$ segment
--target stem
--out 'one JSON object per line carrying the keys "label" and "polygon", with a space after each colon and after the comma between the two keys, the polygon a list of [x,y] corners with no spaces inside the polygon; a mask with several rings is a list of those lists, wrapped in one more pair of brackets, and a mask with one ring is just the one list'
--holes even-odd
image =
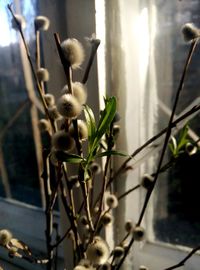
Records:
{"label": "stem", "polygon": [[[84,171],[81,164],[80,163],[79,170],[79,179],[83,195],[85,203],[85,209],[88,221],[91,231],[94,231],[94,227],[92,221],[90,210],[89,200],[89,196],[86,183],[85,182],[84,175]],[[71,77],[70,64],[65,58],[63,55],[63,53],[60,45],[60,41],[59,34],[55,32],[54,36],[57,48],[60,58],[62,64],[64,69],[67,81],[69,91],[73,94],[71,83]],[[82,146],[79,140],[78,131],[77,119],[73,120],[73,123],[75,131],[75,138],[77,150],[79,155],[82,155]]]}
{"label": "stem", "polygon": [[139,184],[135,186],[122,194],[118,197],[118,200],[121,200],[122,199],[130,193],[137,189],[141,187],[141,185]]}
{"label": "stem", "polygon": [[[65,239],[69,232],[72,228],[71,225],[66,232],[55,244],[51,246],[53,250],[55,248]],[[85,202],[83,202],[80,207],[78,211],[78,213],[79,215],[82,209],[83,209],[84,203]]]}
{"label": "stem", "polygon": [[166,270],[170,270],[178,268],[182,266],[184,266],[185,262],[191,257],[199,250],[200,250],[200,246],[198,246],[192,250],[183,260],[176,264],[168,268],[163,269]]}
{"label": "stem", "polygon": [[72,213],[71,209],[66,200],[66,193],[64,189],[64,187],[62,181],[60,183],[61,197],[63,204],[64,207],[67,215],[70,221],[72,230],[74,234],[76,250],[78,259],[79,261],[82,257],[81,248],[80,239],[77,228],[77,223],[75,218]]}
{"label": "stem", "polygon": [[126,249],[125,250],[124,254],[122,258],[117,266],[115,270],[119,270],[124,261],[128,254],[130,249],[134,242],[134,238],[132,237]]}
{"label": "stem", "polygon": [[[108,183],[108,186],[122,173],[126,170],[127,163],[129,162],[138,154],[149,145],[166,133],[167,129],[167,127],[166,127],[157,134],[148,140],[141,146],[134,151],[130,156],[130,157],[126,159],[115,173]],[[200,109],[200,104],[197,105],[193,107],[181,116],[176,119],[176,120],[172,122],[171,127],[172,128],[176,127],[177,124],[185,119],[189,116],[199,111]]]}
{"label": "stem", "polygon": [[91,50],[90,56],[88,61],[84,75],[82,81],[83,84],[86,84],[87,81],[89,76],[90,70],[94,60],[97,50],[100,44],[100,40],[99,39],[95,39],[94,41],[93,39]]}
{"label": "stem", "polygon": [[47,163],[48,161],[48,151],[43,151],[43,172],[41,176],[44,182],[44,187],[46,203],[46,208],[45,212],[46,218],[46,232],[45,230],[46,236],[46,241],[48,257],[47,270],[52,270],[52,266],[53,252],[51,248],[51,243],[53,216],[52,210],[48,211],[48,207],[50,202],[51,196],[51,191],[49,177],[49,168]]}
{"label": "stem", "polygon": [[187,59],[186,60],[181,78],[177,91],[175,99],[170,118],[167,129],[163,146],[158,164],[156,173],[155,174],[153,184],[151,189],[149,189],[146,195],[143,207],[142,208],[141,213],[138,220],[137,225],[139,226],[141,223],[145,213],[149,200],[156,184],[158,177],[162,164],[165,152],[167,148],[168,143],[171,133],[172,126],[173,120],[181,91],[182,91],[184,84],[185,77],[189,67],[193,54],[199,39],[195,39],[191,44]]}
{"label": "stem", "polygon": [[27,43],[24,36],[23,32],[19,23],[14,14],[12,10],[11,5],[8,4],[7,6],[9,10],[10,11],[12,16],[15,21],[21,36],[25,49],[26,53],[31,69],[34,79],[36,83],[36,87],[42,102],[44,109],[46,115],[51,124],[51,126],[54,133],[55,131],[55,127],[54,122],[51,118],[48,109],[48,107],[45,100],[43,96],[43,92],[40,84],[37,77],[34,67],[29,50]]}

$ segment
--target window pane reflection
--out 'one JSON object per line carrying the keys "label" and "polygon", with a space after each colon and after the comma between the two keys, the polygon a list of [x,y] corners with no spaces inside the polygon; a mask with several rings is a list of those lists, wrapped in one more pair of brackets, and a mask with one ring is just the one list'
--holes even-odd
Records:
{"label": "window pane reflection", "polygon": [[[154,213],[154,227],[156,239],[165,242],[193,247],[199,244],[200,238],[199,232],[200,226],[200,218],[199,209],[200,199],[199,195],[200,185],[199,176],[200,152],[190,157],[186,154],[182,156],[178,163],[167,173],[163,174],[160,177],[157,189],[156,198],[156,210]],[[162,102],[170,108],[173,102],[176,91],[181,75],[186,57],[189,50],[189,45],[184,42],[181,33],[181,28],[184,23],[192,22],[199,27],[200,17],[200,2],[195,0],[187,1],[160,1],[156,1],[158,19],[157,32],[157,37],[155,43],[157,75],[157,79],[159,92],[159,97]],[[198,97],[200,85],[199,76],[200,50],[198,46],[192,61],[183,91],[181,94],[179,105],[177,109],[177,114],[183,111],[186,107],[190,105],[192,101]],[[169,117],[160,107],[159,130],[167,125]],[[199,135],[200,130],[199,125],[200,118],[199,115],[189,122],[189,127]]]}
{"label": "window pane reflection", "polygon": [[[11,28],[11,16],[6,8],[6,1],[0,1],[0,12],[1,24],[0,29],[2,34],[0,41],[0,106],[1,110],[0,125],[0,196],[5,197],[9,197],[20,201],[39,206],[41,205],[40,190],[38,176],[38,172],[35,151],[35,147],[32,132],[30,109],[30,104],[28,101],[27,92],[25,88],[25,84],[22,65],[20,49],[18,41],[19,36],[17,32]],[[19,3],[19,7],[27,22],[27,26],[25,33],[27,40],[33,44],[34,30],[33,24],[37,6],[36,0],[23,0],[15,3]],[[19,113],[18,117],[15,116]],[[15,10],[15,6],[12,8]]]}

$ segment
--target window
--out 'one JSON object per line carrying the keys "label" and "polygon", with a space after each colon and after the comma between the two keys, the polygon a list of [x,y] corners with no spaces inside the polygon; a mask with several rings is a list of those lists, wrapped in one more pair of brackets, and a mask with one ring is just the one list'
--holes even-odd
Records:
{"label": "window", "polygon": [[[46,227],[45,223],[43,190],[39,178],[40,172],[39,168],[40,160],[39,150],[41,138],[39,137],[38,130],[34,130],[36,120],[42,115],[40,104],[35,93],[28,66],[19,34],[12,29],[10,21],[11,17],[6,9],[6,5],[9,1],[0,1],[0,8],[1,26],[0,26],[3,37],[0,42],[0,83],[1,107],[2,115],[0,118],[0,136],[1,141],[0,146],[0,211],[1,215],[0,228],[6,228],[11,230],[14,236],[22,240],[29,245],[36,255],[42,257],[46,254],[45,231]],[[95,14],[94,3],[90,1],[75,1],[71,0],[58,2],[49,0],[39,1],[35,0],[21,1],[16,0],[13,4],[13,8],[16,12],[25,16],[27,23],[25,34],[29,44],[32,57],[35,58],[35,50],[34,17],[41,14],[47,16],[51,22],[49,31],[42,34],[42,51],[43,53],[42,62],[49,70],[51,80],[47,84],[48,92],[53,93],[57,97],[60,90],[65,84],[65,79],[56,48],[53,33],[58,32],[61,38],[73,37],[78,39],[86,45],[85,37],[90,37],[95,31]],[[41,269],[40,265],[36,266],[25,262],[21,260],[13,260],[13,268],[15,264],[26,269]],[[88,84],[88,89],[94,89],[93,85],[97,86],[97,72],[94,64]],[[98,94],[89,97],[89,103],[91,107],[98,109]],[[8,260],[7,254],[1,248],[0,253],[1,260]],[[66,232],[66,228],[61,220],[60,235]],[[58,268],[63,269],[63,258],[60,259]],[[29,99],[29,94],[34,100],[34,109]],[[59,220],[60,216],[55,212],[55,221]],[[77,24],[77,20],[85,22]],[[65,254],[70,254],[65,248]]]}
{"label": "window", "polygon": [[[106,3],[107,41],[107,67],[108,71],[107,86],[117,96],[121,118],[123,134],[118,148],[126,150],[130,153],[167,125],[173,99],[183,67],[183,63],[189,49],[181,34],[181,26],[187,22],[195,22],[199,27],[199,1],[191,1],[187,2],[181,1],[133,1],[124,2],[118,1]],[[139,269],[139,265],[143,264],[152,269],[163,269],[178,262],[194,247],[200,243],[197,234],[199,230],[198,191],[198,166],[199,158],[197,153],[191,159],[184,157],[177,166],[166,175],[160,175],[157,188],[151,200],[146,217],[143,223],[147,230],[147,240],[142,247],[135,244],[126,266],[130,268]],[[126,182],[120,177],[116,189],[119,194],[137,184],[143,173],[154,172],[159,149],[152,152],[151,148],[136,157],[131,164],[135,170],[128,172]],[[198,72],[199,50],[197,49],[190,68],[177,110],[177,116],[186,109],[198,103]],[[123,219],[132,219],[137,221],[144,198],[145,192],[141,191],[133,193],[119,210],[116,218],[118,226],[115,233],[117,243],[123,236]],[[193,119],[189,119],[189,137],[191,141],[198,140],[198,114]],[[199,255],[195,255],[186,265],[184,269],[199,269]],[[144,156],[149,158],[147,163],[142,162]],[[188,189],[188,180],[191,184]]]}

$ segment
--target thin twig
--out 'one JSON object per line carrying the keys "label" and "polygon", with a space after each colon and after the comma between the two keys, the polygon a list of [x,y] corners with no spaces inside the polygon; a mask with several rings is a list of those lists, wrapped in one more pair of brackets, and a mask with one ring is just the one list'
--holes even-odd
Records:
{"label": "thin twig", "polygon": [[76,250],[78,259],[79,260],[81,259],[83,255],[81,251],[81,246],[80,237],[78,233],[76,220],[72,213],[71,209],[66,200],[66,194],[64,186],[61,180],[60,185],[61,197],[63,204],[64,207],[67,215],[71,224],[71,227],[74,234]]}
{"label": "thin twig", "polygon": [[137,185],[125,192],[119,196],[118,195],[118,200],[121,200],[122,199],[129,194],[134,191],[141,187],[141,184],[139,184]]}
{"label": "thin twig", "polygon": [[[94,231],[94,227],[92,221],[90,209],[89,198],[89,196],[86,183],[84,177],[84,171],[81,164],[80,163],[79,170],[79,180],[81,187],[85,203],[85,209],[88,221],[91,231]],[[60,44],[60,40],[59,35],[58,33],[54,33],[54,36],[57,48],[60,58],[62,64],[64,69],[67,81],[68,88],[70,93],[73,93],[73,91],[71,83],[71,69],[70,64],[65,58],[63,55],[63,53]],[[75,131],[75,139],[77,150],[79,155],[82,155],[82,146],[79,140],[78,130],[77,119],[75,119],[74,121],[73,119],[73,124]]]}
{"label": "thin twig", "polygon": [[52,210],[50,211],[48,211],[48,207],[51,199],[51,189],[50,184],[49,173],[48,158],[49,152],[47,151],[43,151],[43,172],[41,176],[42,180],[43,179],[45,195],[46,203],[46,212],[45,210],[46,218],[46,241],[48,257],[47,270],[51,270],[52,269],[52,265],[53,253],[51,247],[52,226],[53,220],[53,215]]}
{"label": "thin twig", "polygon": [[42,102],[44,109],[46,115],[51,124],[52,129],[55,133],[55,127],[54,122],[50,116],[46,102],[44,98],[42,89],[37,77],[34,67],[29,50],[28,46],[26,41],[20,24],[16,18],[12,10],[11,5],[8,4],[7,6],[13,18],[14,19],[20,33],[25,49],[26,53],[31,69],[34,79],[36,83],[36,87]]}
{"label": "thin twig", "polygon": [[[149,145],[166,133],[167,129],[167,127],[166,127],[157,134],[148,140],[141,146],[134,151],[122,164],[119,168],[114,174],[113,176],[108,183],[108,186],[122,173],[126,170],[126,167],[128,163],[144,149]],[[171,127],[172,128],[176,127],[176,125],[185,119],[189,116],[199,111],[200,109],[200,104],[197,105],[193,107],[175,120],[175,121],[172,122]]]}
{"label": "thin twig", "polygon": [[168,268],[163,269],[166,270],[170,270],[178,268],[184,266],[184,265],[188,259],[190,259],[199,249],[200,251],[200,246],[198,246],[192,250],[183,260],[176,264]]}
{"label": "thin twig", "polygon": [[165,153],[171,133],[172,126],[173,120],[178,102],[180,94],[182,90],[184,85],[184,81],[190,64],[193,54],[199,39],[197,37],[191,44],[187,59],[186,60],[181,78],[177,91],[175,99],[170,118],[167,129],[163,146],[158,164],[156,173],[155,174],[153,184],[151,189],[149,189],[146,195],[143,207],[142,208],[137,224],[138,225],[140,225],[144,216],[149,200],[156,184],[160,170],[161,168]]}
{"label": "thin twig", "polygon": [[100,40],[99,39],[95,39],[91,41],[91,51],[90,55],[86,68],[82,81],[83,85],[84,83],[85,85],[88,79],[92,64],[93,64],[94,59],[96,55],[97,50],[100,44]]}
{"label": "thin twig", "polygon": [[[189,67],[190,62],[199,39],[195,39],[191,44],[187,59],[186,60],[183,71],[180,81],[177,91],[172,111],[168,125],[166,132],[165,139],[158,164],[157,170],[154,177],[154,181],[151,189],[148,190],[145,199],[140,215],[137,224],[138,227],[140,225],[143,219],[149,200],[153,191],[158,178],[164,156],[168,143],[170,136],[173,123],[173,119],[177,105],[179,97],[184,85],[184,81]],[[117,270],[119,270],[124,261],[128,254],[131,247],[134,242],[134,237],[132,237],[126,250],[125,251],[124,255],[120,261],[116,269]]]}

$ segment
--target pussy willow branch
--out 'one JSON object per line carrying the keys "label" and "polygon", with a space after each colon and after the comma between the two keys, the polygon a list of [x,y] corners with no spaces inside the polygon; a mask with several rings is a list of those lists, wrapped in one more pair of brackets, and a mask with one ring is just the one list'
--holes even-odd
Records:
{"label": "pussy willow branch", "polygon": [[93,62],[97,52],[97,50],[100,44],[100,40],[98,39],[93,39],[95,40],[91,41],[91,51],[90,55],[85,71],[82,81],[83,84],[86,84],[87,81],[89,76],[90,70],[92,66]]}
{"label": "pussy willow branch", "polygon": [[[67,236],[70,230],[72,229],[71,226],[70,226],[64,234],[56,243],[51,246],[53,250],[55,248],[59,245],[60,245],[60,244]],[[83,208],[84,204],[84,203],[83,201],[77,213],[80,214]],[[78,222],[78,218],[77,216],[77,220]]]}
{"label": "pussy willow branch", "polygon": [[[107,185],[107,177],[109,166],[111,159],[111,155],[108,155],[106,158],[105,166],[103,176],[103,182],[101,191],[99,195],[95,204],[95,206],[97,202],[99,202],[99,206],[97,218],[95,223],[95,227],[96,229],[94,233],[95,236],[96,231],[97,231],[101,216],[101,214],[103,210],[103,202]],[[110,151],[112,150],[113,146],[113,134],[112,136],[113,128],[113,124],[111,124],[107,141],[107,150]]]}
{"label": "pussy willow branch", "polygon": [[[140,225],[142,221],[147,208],[148,203],[150,199],[152,193],[156,184],[161,167],[165,152],[167,148],[168,143],[171,133],[172,126],[176,108],[178,103],[179,97],[184,85],[185,78],[195,49],[199,40],[199,38],[197,38],[191,43],[188,55],[184,66],[179,85],[177,91],[171,114],[166,132],[165,138],[163,146],[158,164],[156,172],[154,178],[152,188],[148,190],[145,199],[139,218],[137,223],[138,227]],[[117,270],[120,268],[124,261],[131,247],[134,242],[134,237],[132,237],[126,250],[125,251],[124,255],[120,261],[116,269]]]}
{"label": "pussy willow branch", "polygon": [[163,269],[166,270],[171,270],[176,269],[180,267],[184,266],[184,265],[188,259],[189,260],[199,249],[200,251],[200,246],[198,246],[192,250],[183,260],[176,264],[168,268]]}
{"label": "pussy willow branch", "polygon": [[42,89],[36,74],[34,67],[29,50],[28,46],[26,41],[20,24],[16,18],[12,10],[11,5],[8,4],[7,6],[17,26],[21,36],[25,49],[28,60],[30,65],[31,71],[33,75],[36,85],[37,90],[41,99],[44,110],[47,117],[50,122],[53,132],[55,132],[55,127],[54,122],[51,118],[48,109],[48,107],[44,98]]}
{"label": "pussy willow branch", "polygon": [[51,192],[49,175],[48,158],[48,151],[43,151],[43,171],[41,177],[43,179],[45,196],[46,202],[46,208],[45,212],[46,216],[46,232],[45,230],[46,237],[46,241],[48,257],[47,270],[52,270],[53,250],[52,252],[51,245],[52,230],[53,220],[53,214],[52,210],[48,211],[48,206],[50,202],[51,198]]}
{"label": "pussy willow branch", "polygon": [[62,182],[62,180],[60,183],[61,199],[66,213],[71,223],[71,228],[73,232],[75,240],[75,244],[77,253],[78,260],[80,260],[82,258],[83,254],[81,250],[81,244],[80,237],[78,233],[76,220],[72,213],[71,209],[67,202],[66,198],[66,194],[64,186]]}
{"label": "pussy willow branch", "polygon": [[186,60],[181,78],[177,91],[170,118],[167,129],[163,146],[158,164],[156,173],[155,174],[153,184],[151,189],[149,189],[145,198],[144,204],[140,215],[138,220],[137,225],[140,225],[144,216],[145,211],[147,207],[149,200],[156,184],[158,177],[162,164],[164,158],[165,152],[167,148],[169,139],[170,139],[171,132],[173,120],[178,103],[179,97],[184,85],[184,81],[190,64],[191,60],[199,39],[198,38],[193,41],[192,41],[188,55],[187,59]]}
{"label": "pussy willow branch", "polygon": [[[79,167],[79,181],[81,186],[82,192],[84,198],[85,204],[85,208],[86,214],[91,231],[94,231],[94,227],[92,221],[90,209],[89,198],[89,196],[86,183],[84,177],[84,172],[81,164]],[[54,36],[56,44],[61,61],[62,64],[66,75],[68,87],[70,92],[72,93],[73,92],[71,84],[71,74],[70,70],[71,68],[69,63],[65,58],[63,55],[63,53],[60,44],[60,39],[58,33],[55,33]],[[81,144],[79,140],[78,132],[77,119],[76,119],[74,120],[73,121],[73,125],[75,129],[75,135],[76,133],[75,139],[77,150],[79,155],[82,155],[82,151]],[[71,92],[70,90],[71,88]]]}
{"label": "pussy willow branch", "polygon": [[[39,70],[41,67],[41,57],[40,53],[41,55],[40,51],[41,53],[40,46],[40,31],[35,29],[36,46],[36,54],[35,52],[36,58],[36,70]],[[44,83],[43,81],[40,81],[40,85],[42,90],[42,93],[45,94]]]}
{"label": "pussy willow branch", "polygon": [[132,192],[136,190],[142,186],[139,184],[130,189],[125,192],[119,196],[118,195],[118,200],[120,200],[127,196],[128,195]]}
{"label": "pussy willow branch", "polygon": [[[112,178],[110,180],[107,185],[109,186],[118,176],[126,170],[126,167],[128,163],[144,149],[149,145],[166,133],[167,129],[167,127],[166,127],[157,134],[148,140],[141,146],[134,151],[122,164],[119,168],[114,174]],[[182,115],[172,122],[171,127],[172,128],[176,127],[176,125],[191,115],[199,111],[200,109],[200,104],[198,104],[190,109]]]}

